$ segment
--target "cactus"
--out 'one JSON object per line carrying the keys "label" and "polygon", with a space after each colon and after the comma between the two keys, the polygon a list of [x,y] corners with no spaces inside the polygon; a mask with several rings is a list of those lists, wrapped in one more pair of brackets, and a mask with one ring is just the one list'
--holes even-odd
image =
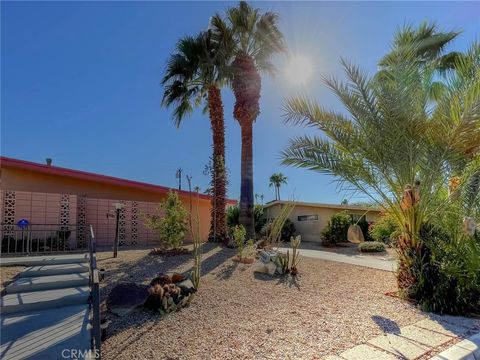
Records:
{"label": "cactus", "polygon": [[299,262],[299,258],[298,249],[301,243],[301,237],[302,236],[298,235],[295,237],[291,237],[292,254],[292,258],[290,271],[292,275],[296,275],[298,271],[297,270],[297,266]]}

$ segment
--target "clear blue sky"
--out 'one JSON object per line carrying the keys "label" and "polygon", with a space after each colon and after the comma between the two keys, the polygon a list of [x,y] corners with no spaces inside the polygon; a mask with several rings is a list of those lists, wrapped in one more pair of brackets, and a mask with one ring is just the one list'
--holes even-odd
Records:
{"label": "clear blue sky", "polygon": [[[202,172],[211,152],[211,136],[208,118],[198,112],[185,121],[178,131],[173,125],[169,111],[160,107],[162,89],[159,83],[166,60],[178,38],[206,28],[211,14],[235,3],[207,2],[1,2],[1,155],[39,162],[50,156],[56,165],[169,186],[176,186],[175,171],[179,166],[204,190],[209,180]],[[336,2],[255,2],[254,6],[278,12],[281,19],[281,26],[291,50],[310,58],[315,73],[304,90],[316,97],[321,104],[332,109],[341,109],[338,102],[320,82],[320,75],[340,75],[338,59],[344,56],[370,72],[374,72],[377,59],[386,53],[395,30],[406,23],[418,23],[423,20],[435,21],[444,29],[459,29],[464,31],[451,49],[463,50],[480,35],[480,3],[414,2],[363,3]],[[349,195],[339,191],[332,178],[305,170],[288,168],[280,165],[279,152],[288,142],[290,137],[310,130],[293,128],[282,124],[281,100],[299,90],[281,75],[274,79],[263,78],[261,113],[254,128],[254,161],[255,193],[265,194],[265,202],[274,198],[274,190],[268,187],[269,175],[279,171],[288,176],[288,185],[282,188],[282,196],[287,197],[293,195],[301,201],[338,202]],[[231,172],[229,197],[238,198],[240,185],[240,130],[232,115],[232,95],[230,89],[223,89],[226,119],[227,165]],[[286,62],[278,58],[280,73]]]}

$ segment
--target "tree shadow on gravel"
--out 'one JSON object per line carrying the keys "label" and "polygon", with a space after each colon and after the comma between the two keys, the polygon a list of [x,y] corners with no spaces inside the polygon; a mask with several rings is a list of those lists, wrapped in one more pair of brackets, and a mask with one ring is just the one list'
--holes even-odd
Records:
{"label": "tree shadow on gravel", "polygon": [[374,322],[380,327],[385,334],[391,334],[400,335],[401,331],[400,332],[400,328],[396,322],[387,318],[377,315],[375,315],[371,317]]}
{"label": "tree shadow on gravel", "polygon": [[256,280],[265,281],[277,281],[276,285],[284,285],[289,287],[290,288],[295,288],[300,291],[301,290],[300,285],[300,280],[298,275],[296,276],[285,276],[276,274],[272,275],[264,273],[254,272],[254,277]]}
{"label": "tree shadow on gravel", "polygon": [[216,280],[226,280],[230,279],[235,271],[238,267],[238,262],[232,262],[231,264],[227,265],[219,271],[216,275]]}

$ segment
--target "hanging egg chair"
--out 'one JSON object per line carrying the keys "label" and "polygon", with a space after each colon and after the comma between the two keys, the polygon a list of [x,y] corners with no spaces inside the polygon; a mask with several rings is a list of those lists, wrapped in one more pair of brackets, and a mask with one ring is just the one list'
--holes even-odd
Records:
{"label": "hanging egg chair", "polygon": [[361,227],[357,224],[353,224],[349,226],[347,234],[347,238],[349,242],[357,244],[365,241]]}

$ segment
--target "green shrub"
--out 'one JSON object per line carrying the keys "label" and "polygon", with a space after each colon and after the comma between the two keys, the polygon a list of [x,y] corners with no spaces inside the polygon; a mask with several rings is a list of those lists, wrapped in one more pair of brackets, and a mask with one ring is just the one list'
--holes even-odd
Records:
{"label": "green shrub", "polygon": [[379,242],[383,242],[387,244],[394,242],[394,238],[398,233],[398,227],[396,223],[392,217],[387,214],[380,216],[380,218],[370,226],[369,230],[369,234],[371,238],[375,241]]}
{"label": "green shrub", "polygon": [[[227,209],[226,218],[227,226],[230,231],[231,232],[234,227],[240,224],[239,219],[240,211],[238,206],[232,206]],[[266,219],[263,218],[263,205],[256,204],[254,210],[254,214],[255,232],[259,235],[266,222]]]}
{"label": "green shrub", "polygon": [[385,250],[385,246],[383,242],[371,241],[367,242],[364,242],[359,244],[357,249],[361,252],[384,252]]}
{"label": "green shrub", "polygon": [[[283,224],[280,234],[280,241],[289,241],[291,237],[295,235],[296,231],[296,229],[295,225],[291,220],[287,218]],[[266,237],[267,235],[271,230],[272,224],[271,222],[265,224],[260,233],[262,236]]]}
{"label": "green shrub", "polygon": [[157,210],[157,214],[149,215],[145,215],[145,225],[147,228],[157,232],[161,246],[167,249],[177,249],[181,247],[187,231],[188,213],[179,198],[177,192],[173,191],[170,191],[166,199],[161,202]]}
{"label": "green shrub", "polygon": [[409,289],[409,296],[419,302],[424,310],[439,313],[462,314],[480,314],[480,244],[472,237],[461,235],[460,242],[453,239],[446,228],[441,228],[430,225],[423,225],[420,231],[420,235],[424,245],[417,250],[414,257],[415,261],[412,267],[412,272],[417,280],[414,286]]}
{"label": "green shrub", "polygon": [[327,246],[342,242],[347,242],[347,237],[348,229],[351,223],[351,218],[347,211],[343,211],[333,215],[329,221],[327,226],[323,230],[321,234],[322,236],[322,244]]}

